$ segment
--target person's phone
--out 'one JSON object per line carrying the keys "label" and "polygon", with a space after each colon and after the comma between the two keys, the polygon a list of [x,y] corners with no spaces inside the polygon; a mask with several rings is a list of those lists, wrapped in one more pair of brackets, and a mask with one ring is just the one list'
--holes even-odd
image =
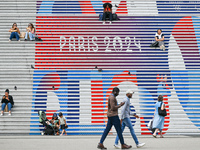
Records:
{"label": "person's phone", "polygon": [[121,106],[123,106],[125,103],[126,102],[121,102]]}

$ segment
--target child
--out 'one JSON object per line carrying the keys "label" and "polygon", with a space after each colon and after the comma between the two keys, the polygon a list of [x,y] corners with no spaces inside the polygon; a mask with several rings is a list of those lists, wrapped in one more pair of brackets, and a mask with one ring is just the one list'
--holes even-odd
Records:
{"label": "child", "polygon": [[62,130],[61,136],[62,136],[64,132],[66,136],[67,134],[65,130],[65,128],[67,128],[68,127],[66,123],[66,120],[61,111],[59,114],[59,123],[60,127]]}

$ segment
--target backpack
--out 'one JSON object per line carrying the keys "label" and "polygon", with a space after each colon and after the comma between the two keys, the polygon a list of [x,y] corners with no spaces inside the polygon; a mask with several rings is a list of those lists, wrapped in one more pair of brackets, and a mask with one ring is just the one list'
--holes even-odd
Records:
{"label": "backpack", "polygon": [[120,20],[116,13],[113,13],[112,16],[112,20]]}
{"label": "backpack", "polygon": [[150,47],[159,47],[158,44],[159,46],[159,42],[157,41],[156,41],[150,45]]}
{"label": "backpack", "polygon": [[99,14],[99,21],[102,21],[103,19],[103,14]]}
{"label": "backpack", "polygon": [[35,39],[35,41],[42,41],[42,39],[36,36]]}

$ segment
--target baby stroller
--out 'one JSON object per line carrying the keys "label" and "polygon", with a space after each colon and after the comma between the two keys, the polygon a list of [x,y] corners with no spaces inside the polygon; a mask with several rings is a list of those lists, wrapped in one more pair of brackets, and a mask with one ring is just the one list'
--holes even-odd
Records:
{"label": "baby stroller", "polygon": [[53,126],[50,122],[46,117],[46,115],[44,111],[38,111],[39,118],[39,122],[44,126],[44,130],[43,133],[40,134],[44,135],[55,135],[54,127]]}

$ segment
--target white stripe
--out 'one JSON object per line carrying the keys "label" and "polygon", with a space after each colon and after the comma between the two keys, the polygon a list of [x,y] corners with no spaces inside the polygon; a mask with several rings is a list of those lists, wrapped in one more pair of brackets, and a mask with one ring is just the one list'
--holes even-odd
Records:
{"label": "white stripe", "polygon": [[[90,122],[91,124],[91,99],[89,98],[86,99],[85,96],[87,95],[91,95],[91,81],[80,81],[80,124],[84,124]],[[85,106],[83,105],[86,103],[88,104],[87,109],[89,106],[89,109],[85,110],[84,109]]]}
{"label": "white stripe", "polygon": [[169,65],[169,70],[184,70],[186,69],[185,66],[183,58],[179,47],[175,39],[174,38],[174,37],[171,33],[169,43],[168,57]]}

